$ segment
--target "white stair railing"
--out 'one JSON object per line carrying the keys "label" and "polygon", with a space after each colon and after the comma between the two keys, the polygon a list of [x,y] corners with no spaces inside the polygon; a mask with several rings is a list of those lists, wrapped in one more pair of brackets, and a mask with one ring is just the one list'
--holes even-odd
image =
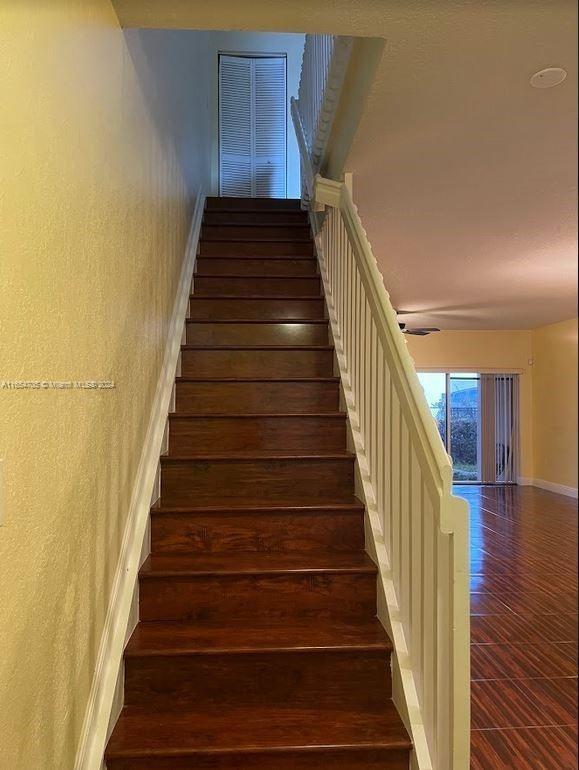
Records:
{"label": "white stair railing", "polygon": [[302,70],[298,94],[305,147],[311,163],[314,174],[321,170],[327,145],[349,60],[353,42],[351,37],[331,35],[318,35],[306,34]]}
{"label": "white stair railing", "polygon": [[[303,103],[292,102],[292,114],[300,149],[304,187],[309,190],[319,263],[360,473],[360,493],[367,507],[371,549],[380,569],[379,616],[390,633],[394,646],[394,698],[408,725],[414,744],[414,764],[422,770],[468,770],[470,743],[470,692],[468,550],[468,509],[465,501],[452,495],[452,466],[432,417],[378,267],[347,185],[316,176],[301,120]],[[326,216],[316,217],[314,208],[327,207]],[[303,68],[302,79],[309,73]]]}

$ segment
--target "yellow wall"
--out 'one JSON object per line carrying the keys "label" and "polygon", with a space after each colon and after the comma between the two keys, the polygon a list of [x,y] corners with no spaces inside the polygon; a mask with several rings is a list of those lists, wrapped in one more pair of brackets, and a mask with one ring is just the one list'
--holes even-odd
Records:
{"label": "yellow wall", "polygon": [[535,441],[534,448],[535,479],[573,488],[578,487],[577,470],[577,364],[578,323],[576,319],[566,321],[533,330],[534,380],[534,394],[533,405]]}
{"label": "yellow wall", "polygon": [[529,363],[532,358],[532,333],[528,331],[443,331],[425,337],[407,336],[406,340],[417,369],[425,368],[458,371],[516,371],[520,373],[520,441],[521,445],[520,476],[531,480],[533,476],[533,379],[532,368]]}
{"label": "yellow wall", "polygon": [[578,339],[577,318],[529,331],[445,331],[425,337],[406,336],[408,346],[417,368],[463,371],[503,370],[520,372],[521,477],[577,489],[577,343]]}
{"label": "yellow wall", "polygon": [[115,380],[115,390],[0,390],[0,456],[4,461],[4,522],[0,531],[0,770],[69,770],[73,764],[129,502],[163,354],[195,190],[208,180],[208,95],[203,90],[204,51],[178,32],[122,32],[109,0],[0,0],[0,376],[0,380]]}

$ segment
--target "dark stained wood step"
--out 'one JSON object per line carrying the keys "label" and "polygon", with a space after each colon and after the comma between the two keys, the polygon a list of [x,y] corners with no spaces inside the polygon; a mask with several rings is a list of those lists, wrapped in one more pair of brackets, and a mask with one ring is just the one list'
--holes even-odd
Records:
{"label": "dark stained wood step", "polygon": [[197,275],[194,279],[194,289],[195,295],[202,296],[212,295],[229,296],[290,296],[321,296],[321,280],[319,276],[297,276],[289,275],[283,276],[239,275]]}
{"label": "dark stained wood step", "polygon": [[291,623],[269,619],[264,623],[257,618],[227,622],[223,624],[193,624],[174,622],[155,622],[138,624],[125,650],[126,657],[155,657],[161,655],[185,655],[192,654],[207,655],[231,653],[282,652],[317,650],[330,651],[375,651],[390,652],[393,646],[377,618],[361,620],[354,624],[338,620],[312,620]]}
{"label": "dark stained wood step", "polygon": [[302,226],[267,225],[263,224],[256,226],[249,223],[240,224],[214,225],[204,223],[201,230],[201,240],[246,240],[254,242],[264,240],[295,240],[304,241],[311,240],[311,228],[306,224]]}
{"label": "dark stained wood step", "polygon": [[329,334],[328,321],[319,319],[307,321],[273,320],[264,321],[252,320],[245,321],[225,320],[196,320],[188,319],[186,325],[186,344],[218,345],[327,345],[329,341]]}
{"label": "dark stained wood step", "polygon": [[151,553],[176,552],[184,553],[250,551],[280,552],[321,550],[362,550],[364,546],[364,508],[360,503],[327,505],[266,506],[257,501],[252,505],[246,500],[243,505],[216,507],[217,497],[211,507],[173,509],[156,506],[151,510]]}
{"label": "dark stained wood step", "polygon": [[310,257],[300,258],[285,257],[281,258],[273,257],[258,258],[244,257],[198,257],[196,264],[196,276],[207,275],[259,275],[265,277],[285,276],[289,275],[300,276],[312,276],[317,274],[317,263],[315,259]]}
{"label": "dark stained wood step", "polygon": [[227,196],[219,197],[210,196],[206,198],[206,211],[222,210],[243,211],[251,210],[264,211],[295,211],[302,212],[300,199],[278,198],[273,199],[265,198],[247,198]]}
{"label": "dark stained wood step", "polygon": [[207,347],[183,345],[181,349],[181,373],[186,376],[207,377],[245,377],[250,376],[275,378],[292,377],[327,377],[333,375],[334,353],[333,348],[329,346],[235,346]]}
{"label": "dark stained wood step", "polygon": [[[125,707],[111,738],[106,755],[108,770],[190,770],[194,768],[226,770],[287,770],[295,768],[302,770],[369,770],[408,770],[410,742],[393,704],[389,702],[385,708],[375,711],[371,710],[274,708],[268,707],[201,709],[197,711],[160,712]],[[289,757],[292,763],[281,765]],[[166,746],[173,747],[168,753]]]}
{"label": "dark stained wood step", "polygon": [[384,707],[391,696],[390,656],[391,646],[378,621],[374,619],[356,626],[330,621],[306,624],[271,623],[258,628],[246,621],[222,625],[204,626],[200,635],[198,625],[179,623],[142,623],[133,635],[126,650],[125,705],[163,708],[217,706],[222,702],[230,706],[275,706],[377,709]]}
{"label": "dark stained wood step", "polygon": [[306,211],[249,209],[242,211],[229,209],[219,210],[205,210],[203,222],[209,225],[231,225],[246,224],[254,226],[269,226],[274,225],[295,226],[300,227],[309,226],[309,217]]}
{"label": "dark stained wood step", "polygon": [[200,448],[207,452],[220,451],[278,451],[295,452],[338,451],[346,449],[346,413],[325,413],[327,414],[303,415],[280,414],[276,415],[253,415],[247,414],[206,416],[175,414],[169,415],[169,454],[185,456],[199,453]]}
{"label": "dark stained wood step", "polygon": [[193,320],[198,319],[256,319],[261,320],[276,319],[325,319],[325,303],[322,297],[303,296],[295,297],[258,297],[254,296],[242,297],[225,297],[221,296],[205,297],[191,295],[189,305],[189,318]]}
{"label": "dark stained wood step", "polygon": [[313,241],[280,240],[260,241],[232,240],[202,240],[199,244],[199,255],[204,256],[219,256],[224,257],[238,255],[246,255],[251,257],[268,256],[313,256],[315,252]]}
{"label": "dark stained wood step", "polygon": [[264,502],[287,501],[300,489],[300,500],[312,502],[321,501],[328,503],[340,502],[352,495],[354,480],[354,456],[348,453],[322,454],[308,456],[304,454],[294,456],[271,453],[239,453],[221,456],[215,455],[181,458],[161,456],[161,505],[166,506],[206,505],[218,494],[222,500],[227,500],[232,504],[248,496],[260,496]]}
{"label": "dark stained wood step", "polygon": [[168,554],[150,556],[140,570],[140,621],[182,621],[204,623],[221,623],[236,619],[258,618],[283,620],[334,618],[350,622],[374,617],[376,612],[376,567],[363,552],[336,552],[282,553],[278,554],[259,553],[201,554],[190,555]]}
{"label": "dark stained wood step", "polygon": [[163,709],[216,707],[220,704],[250,708],[256,706],[280,707],[284,706],[318,708],[364,708],[375,710],[387,707],[391,697],[390,654],[373,651],[296,651],[280,653],[256,652],[250,655],[229,652],[219,655],[171,655],[141,658],[127,658],[125,666],[125,705]]}
{"label": "dark stained wood step", "polygon": [[337,411],[339,406],[339,377],[297,379],[293,378],[285,379],[196,379],[179,376],[176,380],[176,412],[183,412],[210,413],[235,411],[268,414],[282,411],[295,413]]}
{"label": "dark stained wood step", "polygon": [[[375,564],[364,551],[331,552],[323,550],[314,552],[302,553],[241,552],[229,553],[180,554],[154,554],[149,556],[140,570],[140,579],[144,581],[149,579],[164,578],[203,577],[292,574],[331,574],[363,573],[376,576],[377,572]],[[375,613],[370,613],[369,618],[374,617]]]}
{"label": "dark stained wood step", "polygon": [[224,752],[215,755],[208,753],[203,756],[186,754],[177,756],[173,754],[161,756],[157,755],[134,758],[117,758],[107,762],[107,770],[273,770],[351,770],[409,770],[409,754],[408,750],[357,749],[353,752],[350,748],[340,749],[329,748],[322,751],[297,749],[250,752],[246,751],[242,753]]}

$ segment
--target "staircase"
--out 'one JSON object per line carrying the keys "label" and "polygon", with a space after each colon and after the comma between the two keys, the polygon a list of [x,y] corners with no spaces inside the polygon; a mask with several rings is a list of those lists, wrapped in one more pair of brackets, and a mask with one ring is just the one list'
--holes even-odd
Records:
{"label": "staircase", "polygon": [[125,651],[125,706],[108,744],[106,760],[109,770],[408,770],[410,742],[391,699],[390,642],[376,617],[376,567],[364,551],[364,508],[354,495],[354,457],[346,448],[346,415],[339,410],[339,379],[334,376],[334,357],[308,221],[296,200],[212,198],[207,201],[180,374],[176,381],[176,407],[169,419],[169,452],[161,458],[161,499],[151,512],[151,555],[141,569],[139,587],[140,621]]}

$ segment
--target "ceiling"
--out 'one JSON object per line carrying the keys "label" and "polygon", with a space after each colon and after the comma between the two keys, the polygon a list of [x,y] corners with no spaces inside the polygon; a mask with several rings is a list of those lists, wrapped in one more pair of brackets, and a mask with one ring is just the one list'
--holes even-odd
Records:
{"label": "ceiling", "polygon": [[[575,3],[570,1],[464,0],[454,2],[362,0],[255,0],[247,4],[225,0],[115,0],[120,19],[125,25],[284,30],[385,36],[386,48],[346,165],[354,174],[354,197],[395,307],[412,312],[403,320],[450,329],[526,329],[576,316],[576,124],[577,56]],[[569,72],[565,83],[543,91],[529,86],[530,75],[546,66],[562,66]]]}

